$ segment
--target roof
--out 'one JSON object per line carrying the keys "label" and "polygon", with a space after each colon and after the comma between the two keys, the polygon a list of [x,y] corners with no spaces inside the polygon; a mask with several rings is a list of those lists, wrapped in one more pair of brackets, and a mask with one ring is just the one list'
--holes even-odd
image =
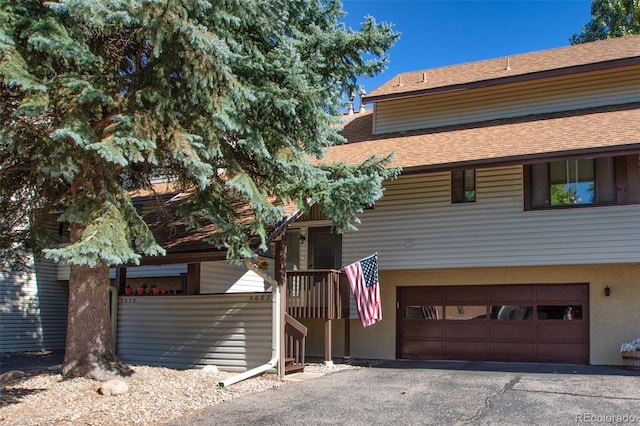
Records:
{"label": "roof", "polygon": [[[183,221],[177,216],[177,209],[192,197],[193,192],[180,192],[145,216],[144,220],[154,235],[156,242],[166,250],[166,256],[144,257],[141,263],[146,265],[153,264],[182,263],[182,262],[195,263],[202,261],[219,260],[226,259],[226,248],[216,247],[206,240],[221,234],[224,231],[212,223],[204,223],[196,229],[187,230]],[[282,206],[284,213],[284,218],[270,229],[269,241],[275,240],[285,230],[288,223],[297,217],[298,211],[293,202]],[[254,213],[248,204],[239,200],[231,201],[236,223],[242,225],[247,225],[254,219]],[[260,242],[258,236],[247,234],[249,244],[257,249]]]}
{"label": "roof", "polygon": [[178,194],[180,186],[178,182],[166,181],[168,182],[159,182],[151,184],[149,187],[143,188],[135,188],[129,191],[129,195],[133,198],[140,200],[146,199],[150,199],[158,196],[160,197],[172,194]]}
{"label": "roof", "polygon": [[590,155],[600,152],[640,152],[640,103],[629,104],[546,114],[539,114],[516,118],[493,120],[484,122],[379,135],[372,135],[372,110],[351,116],[342,133],[350,143],[328,148],[323,161],[360,162],[374,154],[382,156],[394,151],[395,155],[390,167],[403,167],[404,172],[442,169],[502,163],[521,163],[561,156]]}
{"label": "roof", "polygon": [[616,65],[621,66],[640,63],[640,35],[634,35],[552,49],[514,55],[474,62],[399,74],[363,98],[363,103],[409,96],[416,96],[434,91],[456,90],[462,87],[503,83],[503,79],[520,80],[531,78],[539,78],[541,74],[560,75],[564,72],[576,73],[581,67],[588,71],[601,66],[612,67]]}

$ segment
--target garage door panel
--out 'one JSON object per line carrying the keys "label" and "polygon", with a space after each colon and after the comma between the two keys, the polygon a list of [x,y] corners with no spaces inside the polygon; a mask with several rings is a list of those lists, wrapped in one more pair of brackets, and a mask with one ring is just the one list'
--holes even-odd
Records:
{"label": "garage door panel", "polygon": [[424,354],[428,354],[435,359],[441,359],[437,357],[444,355],[444,341],[413,340],[409,340],[405,340],[402,346],[402,351],[404,355],[404,358],[417,359],[424,359]]}
{"label": "garage door panel", "polygon": [[584,354],[584,346],[580,343],[559,343],[539,343],[537,347],[537,356],[540,361],[551,362],[561,362],[584,363],[586,362]]}
{"label": "garage door panel", "polygon": [[539,322],[536,333],[536,337],[539,342],[564,342],[579,343],[584,340],[582,333],[584,327],[581,321],[550,321],[548,322]]}
{"label": "garage door panel", "polygon": [[453,359],[460,359],[479,360],[487,358],[487,344],[484,342],[467,342],[445,341],[445,353]]}
{"label": "garage door panel", "polygon": [[486,286],[465,286],[461,287],[447,287],[444,295],[445,297],[445,303],[451,305],[476,304],[481,303],[486,304],[488,295],[488,290]]}
{"label": "garage door panel", "polygon": [[535,299],[535,287],[531,285],[523,285],[515,287],[513,286],[505,285],[503,286],[493,286],[489,288],[489,299],[493,302],[502,302],[502,304],[515,304],[528,301]]}
{"label": "garage door panel", "polygon": [[403,321],[401,332],[405,338],[444,338],[444,325],[442,321]]}
{"label": "garage door panel", "polygon": [[424,305],[442,305],[444,301],[444,288],[440,287],[403,287],[402,302],[410,302],[411,304]]}
{"label": "garage door panel", "polygon": [[553,302],[565,302],[569,304],[572,301],[580,301],[584,299],[586,289],[585,285],[580,284],[576,285],[537,285],[537,299],[538,303]]}
{"label": "garage door panel", "polygon": [[495,323],[496,321],[491,322],[489,336],[492,341],[526,342],[535,342],[535,325],[533,321],[520,321],[514,322],[510,321],[506,323]]}
{"label": "garage door panel", "polygon": [[524,359],[535,359],[536,344],[532,342],[530,343],[511,343],[489,342],[489,359],[494,360],[507,360],[514,361]]}
{"label": "garage door panel", "polygon": [[445,325],[445,337],[448,339],[466,339],[469,341],[474,341],[478,340],[485,341],[488,335],[488,330],[486,325],[486,321],[475,321],[471,322],[447,322]]}

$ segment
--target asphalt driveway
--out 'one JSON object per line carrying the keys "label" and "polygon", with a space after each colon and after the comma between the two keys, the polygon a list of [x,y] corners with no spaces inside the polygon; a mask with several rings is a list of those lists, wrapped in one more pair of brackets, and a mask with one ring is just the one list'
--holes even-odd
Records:
{"label": "asphalt driveway", "polygon": [[452,362],[424,362],[395,361],[385,362],[373,367],[338,371],[319,377],[292,383],[266,392],[245,396],[212,407],[193,417],[171,424],[176,426],[197,425],[503,425],[640,424],[640,372],[616,367],[605,367],[562,365]]}

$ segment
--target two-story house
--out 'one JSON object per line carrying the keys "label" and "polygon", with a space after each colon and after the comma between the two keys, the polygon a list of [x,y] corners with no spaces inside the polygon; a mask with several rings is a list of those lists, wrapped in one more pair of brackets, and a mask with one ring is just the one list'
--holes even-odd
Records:
{"label": "two-story house", "polygon": [[[396,152],[393,165],[404,168],[400,179],[385,183],[384,198],[363,213],[358,232],[334,235],[328,222],[311,214],[291,225],[289,238],[302,244],[289,244],[289,269],[339,268],[377,251],[379,258],[383,321],[363,329],[356,320],[346,330],[351,357],[378,359],[450,359],[605,364],[621,364],[620,344],[640,336],[640,36],[629,37],[400,74],[362,99],[374,107],[348,116],[343,134],[350,143],[330,148],[325,160],[361,161],[374,153]],[[343,354],[344,330],[339,323],[334,325],[334,357]],[[305,320],[311,335],[323,336],[321,321]],[[321,354],[322,339],[310,342],[308,354]]]}
{"label": "two-story house", "polygon": [[[287,271],[286,313],[299,318],[309,329],[306,354],[340,356],[348,352],[353,358],[495,360],[605,364],[620,364],[620,344],[640,336],[640,304],[640,35],[402,74],[363,98],[374,107],[348,116],[343,133],[350,143],[330,148],[324,160],[361,161],[373,154],[395,153],[394,165],[404,169],[399,179],[385,183],[385,196],[363,212],[358,231],[337,235],[315,207],[294,222],[295,215],[284,221]],[[193,235],[181,235],[160,226],[167,234],[157,235],[170,254],[163,259],[144,259],[143,266],[112,276],[121,294],[112,303],[118,355],[126,362],[183,367],[214,364],[231,371],[243,371],[260,365],[280,347],[289,345],[304,354],[304,343],[290,338],[291,319],[275,316],[270,289],[260,274],[230,264]],[[67,269],[47,262],[30,274],[11,273],[0,277],[2,320],[0,352],[63,347]],[[337,270],[374,252],[378,252],[383,321],[362,329],[357,320],[333,321],[348,316],[344,281]],[[126,285],[141,289],[143,282],[171,292],[165,297],[126,295]],[[43,309],[45,302],[56,309],[55,321]]]}

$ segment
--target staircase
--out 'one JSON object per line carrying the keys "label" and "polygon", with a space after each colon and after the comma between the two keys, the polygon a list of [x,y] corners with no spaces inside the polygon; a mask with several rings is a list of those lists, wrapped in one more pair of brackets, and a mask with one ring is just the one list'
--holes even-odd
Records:
{"label": "staircase", "polygon": [[295,362],[295,358],[293,357],[288,357],[286,358],[285,359],[285,375],[304,371],[304,365],[301,365]]}
{"label": "staircase", "polygon": [[305,359],[305,352],[307,331],[306,327],[290,315],[285,313],[285,346],[284,357],[285,375],[304,371]]}

